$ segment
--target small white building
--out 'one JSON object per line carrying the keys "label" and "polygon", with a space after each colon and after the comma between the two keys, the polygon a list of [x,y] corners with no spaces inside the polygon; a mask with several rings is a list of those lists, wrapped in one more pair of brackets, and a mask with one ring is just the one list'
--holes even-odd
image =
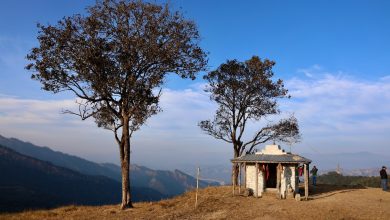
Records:
{"label": "small white building", "polygon": [[[278,194],[279,198],[286,198],[288,193],[292,193],[294,197],[299,192],[298,175],[298,166],[302,165],[303,167],[305,187],[305,197],[308,197],[308,175],[310,160],[298,155],[287,153],[278,145],[266,145],[264,149],[253,154],[247,154],[231,160],[233,164],[238,164],[240,168],[239,173],[240,178],[239,183],[233,183],[233,192],[234,194],[236,185],[240,185],[240,193],[242,184],[245,189],[252,191],[255,197],[261,197],[264,192],[274,192]],[[241,182],[241,173],[244,173],[243,184]]]}

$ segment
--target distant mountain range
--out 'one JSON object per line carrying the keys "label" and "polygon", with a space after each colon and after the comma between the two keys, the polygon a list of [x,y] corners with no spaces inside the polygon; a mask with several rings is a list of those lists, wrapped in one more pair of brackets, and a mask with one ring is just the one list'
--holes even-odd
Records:
{"label": "distant mountain range", "polygon": [[[386,155],[375,154],[370,152],[353,152],[351,153],[323,154],[303,154],[301,155],[312,160],[310,167],[314,165],[319,169],[319,174],[321,175],[332,171],[336,171],[339,167],[342,175],[347,176],[379,176],[379,171],[383,165],[390,167],[390,157]],[[231,184],[231,165],[228,161],[224,164],[214,164],[204,165],[200,167],[201,170],[200,175],[203,180],[208,179],[218,181],[222,184]],[[180,169],[189,174],[194,175],[194,164],[180,164]]]}
{"label": "distant mountain range", "polygon": [[379,176],[379,174],[380,168],[367,168],[363,169],[363,168],[361,169],[339,169],[341,170],[333,169],[327,170],[323,170],[318,174],[321,175],[326,174],[330,172],[335,172],[340,174],[344,176],[364,176],[368,177],[375,176]]}
{"label": "distant mountain range", "polygon": [[7,147],[12,149],[15,151],[28,156],[53,163],[55,165],[68,168],[81,173],[91,175],[100,175],[109,177],[116,180],[120,180],[120,170],[119,174],[108,165],[104,165],[92,162],[79,157],[63,153],[58,151],[54,151],[48,147],[43,147],[37,146],[33,144],[19,140],[15,138],[6,138],[0,135],[0,144]]}
{"label": "distant mountain range", "polygon": [[344,176],[378,176],[380,168],[384,165],[386,166],[390,166],[390,157],[386,155],[375,154],[368,152],[355,152],[351,153],[325,154],[310,154],[302,155],[313,160],[311,166],[316,165],[319,170],[319,174],[326,173],[330,171],[335,171],[339,168],[341,172]]}
{"label": "distant mountain range", "polygon": [[[230,161],[226,161],[228,162],[225,164],[206,165],[200,166],[200,178],[205,181],[210,181],[217,182],[221,185],[231,184],[231,177],[232,167]],[[195,172],[195,165],[185,164],[181,164],[180,167],[182,170],[188,174],[192,175],[196,175]]]}
{"label": "distant mountain range", "polygon": [[[71,204],[90,205],[98,205],[119,203],[121,199],[121,183],[104,176],[95,176],[85,175],[69,169],[53,165],[49,162],[44,161],[20,154],[15,151],[0,145],[0,211],[16,211],[28,208],[49,208],[61,205]],[[149,188],[133,187],[132,190],[134,201],[144,201],[157,200],[166,197],[159,192]]]}
{"label": "distant mountain range", "polygon": [[[22,157],[30,158],[31,165],[36,164],[44,164],[47,169],[45,174],[45,169],[40,169],[41,174],[37,171],[37,167],[32,166],[31,169],[34,169],[38,176],[43,176],[43,179],[60,179],[69,176],[65,171],[76,173],[79,175],[76,179],[65,180],[72,182],[80,181],[80,184],[91,186],[85,189],[92,189],[102,187],[111,195],[120,196],[121,190],[120,184],[121,178],[121,172],[120,167],[114,164],[106,163],[100,164],[89,161],[79,157],[52,150],[47,147],[42,147],[13,138],[6,138],[0,135],[0,145],[12,150],[13,154],[7,151],[9,155],[20,155],[10,158],[19,158],[19,161],[7,161],[4,165],[11,166],[12,163],[17,164],[21,161],[25,161]],[[136,200],[157,200],[174,196],[196,187],[196,179],[192,176],[178,170],[170,171],[153,170],[145,167],[131,164],[131,181],[134,191]],[[34,175],[31,175],[22,180],[26,184],[21,187],[24,189],[29,189],[27,186],[34,181]],[[209,181],[199,181],[199,186],[204,187],[210,185],[219,185],[219,182]],[[12,185],[5,185],[0,181],[0,187],[8,187],[8,192],[12,192],[17,194],[20,188],[11,190]],[[108,203],[119,202],[118,197],[108,197],[102,200]],[[48,170],[54,169],[61,170],[61,174],[56,175]],[[16,167],[23,167],[17,173],[24,173],[23,170],[29,167],[25,164]],[[21,179],[21,177],[11,175],[8,177],[12,183],[13,177]],[[93,186],[94,181],[96,183],[105,182],[102,186],[97,185]],[[67,186],[70,188],[74,187],[78,184],[74,183]],[[44,187],[45,181],[41,181],[39,186]],[[59,201],[70,201],[65,198],[60,198]],[[85,184],[80,180],[88,180]],[[76,200],[83,204],[84,200]],[[6,161],[5,158],[0,158],[1,161]],[[89,197],[85,197],[88,201],[96,201],[94,200],[88,200]],[[100,192],[103,190],[97,190],[93,192]],[[32,191],[36,192],[37,187]],[[92,202],[85,204],[95,204]],[[56,190],[53,194],[57,195]],[[54,174],[50,178],[50,174]]]}

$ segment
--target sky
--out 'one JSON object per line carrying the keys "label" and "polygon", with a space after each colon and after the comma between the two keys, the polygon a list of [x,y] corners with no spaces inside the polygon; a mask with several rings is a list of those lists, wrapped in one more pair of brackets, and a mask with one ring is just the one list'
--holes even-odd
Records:
{"label": "sky", "polygon": [[[283,117],[293,113],[298,119],[302,136],[301,142],[290,146],[293,153],[316,156],[361,152],[390,157],[390,12],[390,1],[302,1],[261,1],[257,0],[245,1],[169,0],[173,9],[182,11],[185,17],[195,21],[201,35],[201,47],[208,52],[208,70],[213,70],[228,59],[246,60],[255,55],[275,61],[274,77],[283,79],[292,99],[279,101]],[[75,108],[75,98],[71,93],[53,94],[42,90],[39,82],[30,79],[31,73],[23,68],[28,62],[25,58],[28,52],[37,44],[37,23],[54,24],[61,18],[77,13],[84,14],[86,6],[91,5],[96,1],[42,0],[5,0],[0,2],[0,136],[13,137],[98,162],[110,162],[118,164],[119,160],[118,148],[111,132],[97,127],[92,120],[83,122],[75,116],[60,114],[62,110]],[[158,169],[173,169],[183,165],[201,165],[228,164],[232,156],[232,147],[203,133],[197,125],[199,121],[212,118],[217,107],[203,90],[206,82],[201,77],[207,72],[200,72],[196,80],[184,80],[172,75],[166,79],[161,100],[162,112],[152,118],[132,137],[132,162]],[[261,122],[251,124],[247,131],[249,137],[261,126]],[[290,145],[281,142],[282,147],[289,151]],[[358,161],[354,166],[359,167]]]}

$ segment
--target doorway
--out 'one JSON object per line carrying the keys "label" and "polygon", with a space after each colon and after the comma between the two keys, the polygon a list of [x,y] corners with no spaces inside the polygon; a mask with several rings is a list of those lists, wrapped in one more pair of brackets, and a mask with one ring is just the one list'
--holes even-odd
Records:
{"label": "doorway", "polygon": [[266,178],[266,187],[269,188],[276,188],[277,176],[276,167],[277,169],[277,164],[267,164],[268,168],[268,170]]}

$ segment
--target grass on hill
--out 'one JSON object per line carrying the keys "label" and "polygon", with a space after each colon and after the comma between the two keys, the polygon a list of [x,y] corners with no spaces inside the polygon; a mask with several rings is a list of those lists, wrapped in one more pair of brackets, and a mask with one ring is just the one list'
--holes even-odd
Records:
{"label": "grass on hill", "polygon": [[194,205],[195,201],[195,192],[191,191],[171,199],[154,202],[147,202],[135,203],[133,209],[123,211],[119,210],[119,205],[94,206],[68,206],[50,210],[27,211],[13,214],[1,214],[0,219],[116,219],[200,219],[204,220],[211,219],[389,219],[390,215],[390,193],[381,190],[377,188],[349,187],[325,185],[320,185],[314,188],[310,188],[311,194],[308,201],[296,201],[292,199],[278,200],[274,193],[267,193],[261,198],[238,196],[233,197],[231,187],[226,186],[220,187],[210,187],[200,190],[198,195],[199,200],[198,207],[195,209]]}

